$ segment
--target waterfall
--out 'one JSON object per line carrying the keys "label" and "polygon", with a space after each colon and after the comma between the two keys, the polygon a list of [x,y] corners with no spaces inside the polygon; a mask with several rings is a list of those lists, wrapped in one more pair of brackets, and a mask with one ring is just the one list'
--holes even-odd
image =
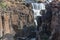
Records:
{"label": "waterfall", "polygon": [[36,17],[38,16],[42,16],[40,12],[42,11],[40,10],[45,10],[45,4],[41,3],[31,3],[32,5],[32,9],[34,13],[34,21],[36,26],[37,26],[37,22]]}

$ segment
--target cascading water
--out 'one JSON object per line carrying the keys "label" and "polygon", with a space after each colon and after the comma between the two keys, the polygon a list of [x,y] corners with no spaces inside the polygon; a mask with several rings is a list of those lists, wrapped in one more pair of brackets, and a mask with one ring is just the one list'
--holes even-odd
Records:
{"label": "cascading water", "polygon": [[[43,10],[45,10],[45,4],[43,3],[31,3],[33,12],[34,12],[34,21],[37,28],[38,26],[37,18],[38,16],[41,17],[42,15],[40,12]],[[37,29],[36,32],[37,34],[35,35],[38,35],[38,33]],[[36,37],[37,37],[38,36],[36,36]]]}
{"label": "cascading water", "polygon": [[40,13],[41,10],[45,10],[45,5],[42,3],[31,3],[33,8],[32,11],[33,9],[34,15],[34,21],[36,26],[37,26],[37,22],[36,17],[38,16],[42,16]]}
{"label": "cascading water", "polygon": [[32,9],[34,13],[34,21],[37,27],[37,23],[36,18],[37,16],[41,16],[40,12],[40,8],[39,7],[38,9],[39,5],[38,3],[32,3],[32,5],[33,9]]}

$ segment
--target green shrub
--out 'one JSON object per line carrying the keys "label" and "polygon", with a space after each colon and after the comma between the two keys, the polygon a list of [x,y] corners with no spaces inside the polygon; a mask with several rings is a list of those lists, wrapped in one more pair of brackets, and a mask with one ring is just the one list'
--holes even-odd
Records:
{"label": "green shrub", "polygon": [[7,6],[5,2],[0,2],[0,8],[5,9],[6,9]]}

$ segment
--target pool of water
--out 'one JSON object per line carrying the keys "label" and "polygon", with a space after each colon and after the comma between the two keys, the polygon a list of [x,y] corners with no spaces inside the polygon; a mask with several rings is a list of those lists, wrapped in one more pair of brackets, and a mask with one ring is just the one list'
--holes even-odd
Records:
{"label": "pool of water", "polygon": [[36,38],[32,38],[29,40],[36,40]]}

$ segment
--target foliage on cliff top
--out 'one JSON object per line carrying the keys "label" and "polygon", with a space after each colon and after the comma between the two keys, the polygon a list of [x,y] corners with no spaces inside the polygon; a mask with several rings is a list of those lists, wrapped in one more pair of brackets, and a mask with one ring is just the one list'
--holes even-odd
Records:
{"label": "foliage on cliff top", "polygon": [[6,9],[7,6],[5,2],[1,1],[0,4],[0,8],[5,9]]}

